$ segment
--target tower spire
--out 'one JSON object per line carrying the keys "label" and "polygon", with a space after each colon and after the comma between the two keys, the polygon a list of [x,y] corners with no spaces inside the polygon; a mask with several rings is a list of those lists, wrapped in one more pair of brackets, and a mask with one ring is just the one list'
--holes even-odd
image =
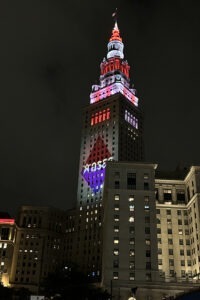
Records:
{"label": "tower spire", "polygon": [[117,22],[117,8],[116,8],[112,15],[112,17],[113,17],[115,22]]}
{"label": "tower spire", "polygon": [[114,20],[114,27],[112,31],[112,37],[111,35],[110,41],[116,40],[115,41],[119,40],[117,41],[122,41],[121,36],[120,38],[120,33],[117,21],[117,7],[115,11],[112,15],[112,16]]}

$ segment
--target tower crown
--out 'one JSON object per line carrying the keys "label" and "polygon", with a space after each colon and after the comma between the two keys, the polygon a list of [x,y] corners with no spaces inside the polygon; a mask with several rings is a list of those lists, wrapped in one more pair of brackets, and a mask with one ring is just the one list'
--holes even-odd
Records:
{"label": "tower crown", "polygon": [[129,74],[130,67],[128,63],[124,58],[124,54],[123,51],[124,47],[118,26],[117,21],[115,21],[114,27],[110,38],[107,47],[108,52],[106,58],[104,58],[100,66],[101,73],[99,83],[92,86],[92,91],[90,95],[90,102],[91,104],[118,93],[122,94],[124,96],[136,106],[138,106],[138,99],[135,95],[136,90],[130,87],[130,83]]}

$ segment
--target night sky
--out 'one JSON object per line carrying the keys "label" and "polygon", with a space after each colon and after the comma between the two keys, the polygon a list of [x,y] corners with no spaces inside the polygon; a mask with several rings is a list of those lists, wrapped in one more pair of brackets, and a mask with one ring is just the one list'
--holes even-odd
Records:
{"label": "night sky", "polygon": [[14,213],[21,204],[50,205],[64,209],[71,207],[75,203],[79,160],[82,108],[89,103],[90,86],[99,79],[99,65],[107,51],[107,43],[113,27],[112,13],[117,5],[119,11],[118,22],[125,47],[125,56],[131,67],[131,77],[143,106],[145,115],[145,144],[146,160],[158,163],[161,169],[175,169],[177,165],[200,164],[199,114],[200,102],[199,92],[200,70],[200,2],[179,0],[162,1],[158,0],[125,0],[121,1],[105,0],[99,1],[79,0],[11,0],[1,1],[0,10],[0,119],[0,209]]}

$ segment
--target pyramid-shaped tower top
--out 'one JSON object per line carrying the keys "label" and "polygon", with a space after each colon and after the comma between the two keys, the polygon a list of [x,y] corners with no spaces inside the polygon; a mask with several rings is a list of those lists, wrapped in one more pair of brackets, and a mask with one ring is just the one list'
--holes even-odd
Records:
{"label": "pyramid-shaped tower top", "polygon": [[114,27],[112,31],[112,35],[110,39],[110,41],[118,41],[122,42],[122,38],[120,37],[120,33],[117,22],[116,20],[115,23]]}

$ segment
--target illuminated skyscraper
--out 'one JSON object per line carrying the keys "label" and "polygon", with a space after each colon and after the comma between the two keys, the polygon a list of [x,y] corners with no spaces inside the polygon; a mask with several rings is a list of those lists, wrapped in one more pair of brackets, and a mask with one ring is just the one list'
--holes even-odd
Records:
{"label": "illuminated skyscraper", "polygon": [[141,111],[138,106],[138,99],[136,96],[136,91],[130,83],[129,71],[130,67],[124,57],[123,50],[124,46],[117,23],[116,21],[108,45],[107,57],[103,59],[100,68],[101,73],[98,86],[97,84],[92,86],[92,91],[90,95],[90,104],[84,110],[83,114],[82,137],[80,157],[80,163],[78,189],[78,205],[84,205],[88,203],[99,202],[102,198],[102,189],[104,182],[105,175],[106,161],[112,160],[117,161],[142,161],[144,157],[143,140],[143,121]]}
{"label": "illuminated skyscraper", "polygon": [[44,278],[61,266],[75,263],[94,283],[101,282],[102,287],[109,291],[112,299],[134,299],[130,297],[137,291],[137,300],[152,299],[156,300],[167,299],[185,291],[199,287],[200,279],[200,249],[199,245],[200,219],[200,166],[192,166],[189,171],[163,172],[156,172],[157,164],[144,162],[143,135],[143,121],[135,91],[130,84],[128,63],[124,60],[123,45],[117,23],[115,23],[108,45],[107,57],[103,59],[100,67],[101,71],[99,85],[93,85],[90,97],[90,103],[84,110],[83,119],[77,206],[73,209],[64,212],[48,207],[23,206],[20,211],[16,222],[6,215],[0,215],[0,280],[4,285],[18,288],[23,286],[37,292]]}

